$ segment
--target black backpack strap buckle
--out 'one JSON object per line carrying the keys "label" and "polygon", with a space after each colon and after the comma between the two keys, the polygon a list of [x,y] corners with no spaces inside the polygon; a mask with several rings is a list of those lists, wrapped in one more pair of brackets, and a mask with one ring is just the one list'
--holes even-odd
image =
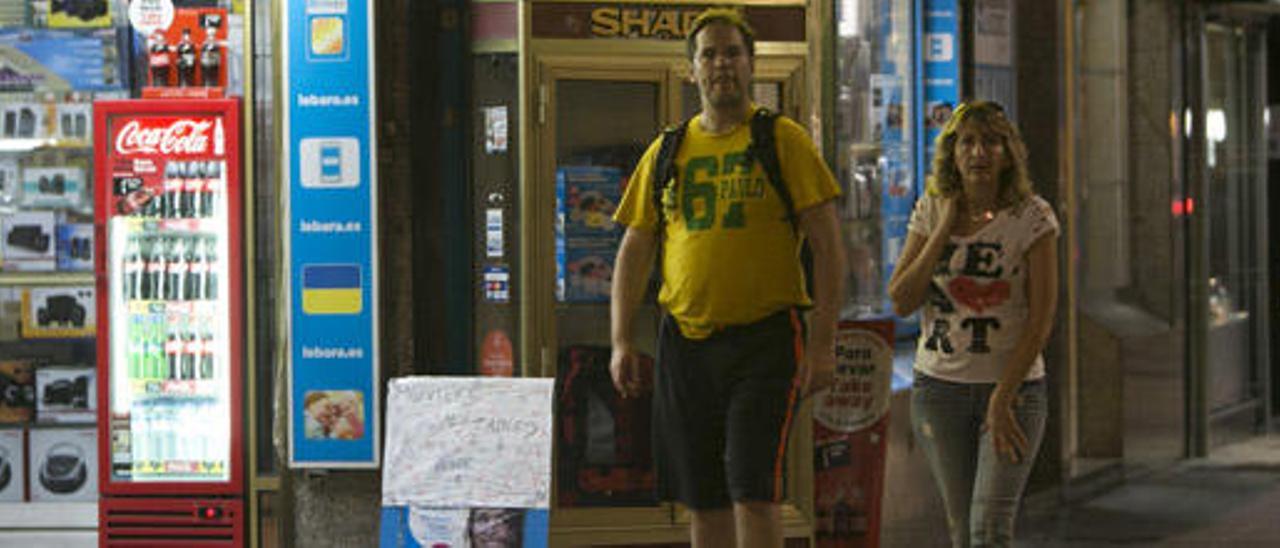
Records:
{"label": "black backpack strap buckle", "polygon": [[675,160],[686,133],[689,121],[687,120],[682,123],[665,128],[652,174],[653,203],[657,217],[657,230],[660,235],[665,223],[666,205],[664,201],[668,188],[674,189],[678,177],[676,164]]}

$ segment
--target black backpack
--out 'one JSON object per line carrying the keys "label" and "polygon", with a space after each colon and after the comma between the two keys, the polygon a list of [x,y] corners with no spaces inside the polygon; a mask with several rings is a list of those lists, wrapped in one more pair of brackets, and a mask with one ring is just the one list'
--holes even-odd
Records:
{"label": "black backpack", "polygon": [[[775,125],[779,115],[766,108],[757,108],[750,120],[751,139],[747,151],[748,163],[759,161],[768,181],[784,205],[788,221],[797,238],[801,237],[798,218],[791,195],[783,178],[775,138]],[[657,216],[656,232],[659,236],[659,266],[657,271],[660,272],[661,238],[666,223],[663,199],[667,186],[673,184],[677,176],[675,160],[691,120],[687,119],[681,123],[664,129],[662,139],[652,174],[653,201]],[[812,289],[812,253],[806,238],[802,245],[801,259],[807,291]]]}

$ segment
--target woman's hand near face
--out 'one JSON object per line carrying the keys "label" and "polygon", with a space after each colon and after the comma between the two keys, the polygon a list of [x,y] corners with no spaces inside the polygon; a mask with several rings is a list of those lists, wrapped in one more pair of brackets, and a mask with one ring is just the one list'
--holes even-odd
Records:
{"label": "woman's hand near face", "polygon": [[907,239],[891,277],[888,289],[895,315],[906,317],[922,306],[928,295],[928,290],[932,275],[949,239],[959,213],[957,199],[953,197],[924,196],[921,200],[932,200],[937,221],[927,235],[921,232],[909,231]]}

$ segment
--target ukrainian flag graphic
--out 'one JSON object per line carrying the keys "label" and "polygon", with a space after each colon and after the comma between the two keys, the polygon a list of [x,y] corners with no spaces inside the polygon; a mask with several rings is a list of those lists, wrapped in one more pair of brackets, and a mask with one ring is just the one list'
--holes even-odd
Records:
{"label": "ukrainian flag graphic", "polygon": [[362,309],[361,273],[358,265],[345,264],[335,265],[303,265],[302,303],[304,314],[315,315],[359,314]]}

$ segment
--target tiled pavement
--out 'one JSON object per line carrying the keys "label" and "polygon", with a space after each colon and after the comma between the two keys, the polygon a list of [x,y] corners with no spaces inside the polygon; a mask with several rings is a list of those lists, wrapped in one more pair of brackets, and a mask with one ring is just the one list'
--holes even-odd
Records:
{"label": "tiled pavement", "polygon": [[1215,547],[1280,547],[1280,436],[1273,435],[1216,450],[1210,458],[1185,461],[1163,470],[1151,471],[1128,477],[1123,484],[1098,496],[1066,506],[1050,506],[1029,504],[1019,524],[1017,546],[1032,548],[1072,548],[1126,546],[1145,546],[1166,548]]}

